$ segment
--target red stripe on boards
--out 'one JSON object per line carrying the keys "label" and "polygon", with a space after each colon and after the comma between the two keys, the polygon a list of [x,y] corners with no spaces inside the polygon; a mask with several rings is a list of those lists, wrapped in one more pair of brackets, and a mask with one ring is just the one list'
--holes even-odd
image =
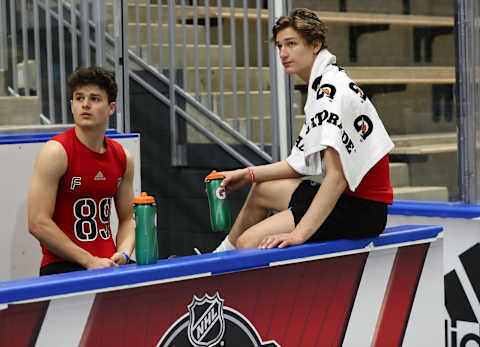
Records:
{"label": "red stripe on boards", "polygon": [[428,249],[429,244],[423,244],[401,247],[398,250],[395,258],[383,301],[372,343],[372,347],[382,347],[401,346],[416,292]]}
{"label": "red stripe on boards", "polygon": [[3,310],[0,310],[0,346],[14,346],[18,347],[29,346],[34,346],[38,337],[49,303],[49,301],[38,302],[25,304],[9,304],[7,308]]}

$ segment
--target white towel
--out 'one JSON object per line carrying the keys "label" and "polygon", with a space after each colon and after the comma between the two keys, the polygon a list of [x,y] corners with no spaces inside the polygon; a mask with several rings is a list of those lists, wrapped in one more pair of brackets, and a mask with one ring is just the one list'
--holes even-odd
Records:
{"label": "white towel", "polygon": [[386,154],[392,150],[394,146],[379,117],[374,107],[368,98],[361,90],[347,75],[344,70],[335,65],[336,57],[324,48],[318,55],[313,66],[309,82],[307,100],[304,109],[306,117],[306,121],[287,160],[294,170],[305,175],[322,175],[321,152],[328,146],[334,148],[339,154],[346,180],[351,191],[355,190],[366,173]]}

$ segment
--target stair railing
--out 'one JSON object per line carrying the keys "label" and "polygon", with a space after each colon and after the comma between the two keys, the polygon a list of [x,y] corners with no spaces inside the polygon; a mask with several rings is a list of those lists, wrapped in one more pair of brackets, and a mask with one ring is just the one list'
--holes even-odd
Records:
{"label": "stair railing", "polygon": [[[7,65],[10,60],[9,83],[14,93],[26,95],[35,94],[41,99],[44,123],[71,123],[66,94],[66,77],[79,65],[95,65],[113,67],[121,83],[117,109],[116,128],[121,131],[130,131],[128,83],[129,77],[143,86],[155,97],[170,107],[170,123],[175,124],[178,115],[213,143],[217,144],[233,157],[245,165],[252,165],[250,161],[213,131],[207,128],[201,120],[188,112],[189,108],[224,132],[262,161],[272,162],[279,159],[278,140],[276,73],[274,68],[268,69],[275,60],[273,46],[268,44],[269,60],[263,58],[263,45],[266,39],[262,19],[266,13],[273,18],[271,6],[266,10],[261,8],[262,1],[258,0],[255,9],[248,9],[246,0],[241,10],[234,8],[235,1],[231,0],[228,8],[222,6],[221,0],[211,7],[208,0],[201,7],[193,0],[193,6],[185,6],[185,0],[180,0],[180,6],[173,0],[166,1],[167,7],[159,0],[156,7],[158,19],[158,54],[162,57],[162,11],[168,10],[168,54],[169,60],[168,71],[160,62],[157,68],[152,63],[152,50],[155,45],[151,31],[154,26],[151,17],[150,0],[145,0],[147,39],[146,49],[139,50],[139,1],[132,7],[135,13],[135,24],[128,25],[129,1],[113,1],[113,13],[106,13],[106,3],[102,0],[90,2],[78,0],[21,0],[19,9],[16,1],[0,0],[1,15],[6,16],[8,6],[10,31],[5,20],[0,21],[0,64]],[[271,141],[265,141],[266,126],[265,93],[265,70],[270,71],[270,103]],[[196,58],[193,70],[187,66],[188,55],[198,56],[202,48],[205,55],[206,92],[200,89],[200,66]],[[130,62],[141,68],[168,88],[168,96],[153,88],[130,66]],[[172,165],[186,165],[185,158],[181,148],[176,147],[178,134],[173,124],[172,128]],[[244,106],[239,101],[238,80],[245,78]],[[195,41],[192,46],[187,44],[186,33],[193,24]],[[230,69],[232,76],[232,92],[227,92],[224,85],[227,80],[225,74]],[[220,79],[218,92],[213,92],[212,79],[213,72],[217,72]],[[220,118],[231,102],[233,107],[230,122]],[[218,49],[218,67],[213,68],[211,54],[214,49]],[[135,31],[135,46],[129,47],[128,29]],[[183,68],[174,62],[182,58],[176,51],[178,45],[183,52]],[[183,77],[184,85],[174,83],[178,69]],[[109,14],[113,20],[113,33],[109,32],[106,20]],[[181,27],[182,44],[178,44],[175,27]],[[189,106],[185,110],[174,102],[179,98]],[[217,28],[216,46],[212,45],[213,37],[210,31]],[[231,65],[227,64],[224,53],[231,51]],[[255,23],[257,36],[252,37],[251,23]],[[224,32],[229,30],[231,43],[226,45],[227,38]],[[254,110],[258,117],[256,125],[252,126]],[[260,134],[254,142],[252,134],[258,130]],[[256,74],[258,84],[254,86],[251,81]],[[201,47],[199,40],[203,34],[205,44]],[[23,59],[23,70],[19,71],[18,65]],[[253,107],[252,102],[256,96],[258,106]],[[21,31],[16,20],[21,17]],[[22,50],[19,60],[17,50],[19,46]],[[244,32],[238,30],[242,13],[241,24]],[[10,35],[10,42],[6,42],[7,30]],[[256,50],[256,57],[251,54],[250,49]],[[18,80],[18,75],[22,75],[21,86]],[[21,39],[17,40],[16,35],[21,32]],[[232,98],[225,102],[227,93]],[[252,56],[256,59],[256,67],[252,61]],[[245,110],[240,114],[240,107]]]}

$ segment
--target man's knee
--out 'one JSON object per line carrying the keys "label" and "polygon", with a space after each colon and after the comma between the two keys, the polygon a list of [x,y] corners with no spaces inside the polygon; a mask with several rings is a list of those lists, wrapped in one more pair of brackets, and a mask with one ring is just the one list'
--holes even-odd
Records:
{"label": "man's knee", "polygon": [[240,235],[236,242],[236,247],[237,249],[244,248],[248,248],[256,246],[254,242],[248,234],[243,233],[243,234]]}

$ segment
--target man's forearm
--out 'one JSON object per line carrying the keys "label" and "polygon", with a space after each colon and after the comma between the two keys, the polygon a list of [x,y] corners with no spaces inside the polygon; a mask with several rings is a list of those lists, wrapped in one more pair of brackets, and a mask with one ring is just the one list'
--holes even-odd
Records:
{"label": "man's forearm", "polygon": [[46,247],[52,252],[65,260],[77,263],[87,268],[87,264],[92,256],[89,252],[83,249],[77,245],[63,233],[63,232],[50,218],[36,223],[30,226],[30,232]]}
{"label": "man's forearm", "polygon": [[135,244],[135,238],[134,219],[129,219],[119,223],[118,232],[116,238],[116,244],[117,252],[126,252],[130,256],[133,251]]}
{"label": "man's forearm", "polygon": [[303,176],[296,171],[287,163],[288,162],[284,160],[282,161],[266,165],[256,166],[254,169],[255,181],[258,182],[270,181],[270,180],[290,178],[298,178]]}

